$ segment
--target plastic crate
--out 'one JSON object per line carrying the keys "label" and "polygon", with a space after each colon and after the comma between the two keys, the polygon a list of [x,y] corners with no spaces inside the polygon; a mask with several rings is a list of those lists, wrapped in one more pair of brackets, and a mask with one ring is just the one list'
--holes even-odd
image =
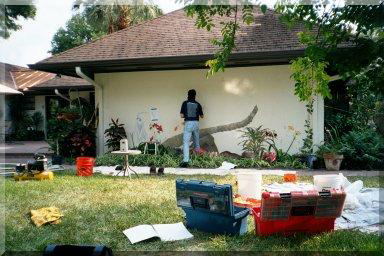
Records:
{"label": "plastic crate", "polygon": [[176,180],[176,189],[177,205],[183,209],[186,215],[186,226],[189,228],[193,228],[201,231],[219,234],[224,234],[239,235],[244,234],[247,230],[247,217],[249,214],[250,210],[245,208],[237,207],[233,206],[232,186],[227,184],[221,185],[211,182],[207,182],[195,180],[188,181],[180,180]]}
{"label": "plastic crate", "polygon": [[254,217],[256,234],[261,235],[269,235],[277,233],[288,235],[299,232],[312,234],[331,231],[334,229],[335,219],[341,215],[346,195],[344,191],[337,189],[319,192],[317,191],[306,191],[286,193],[281,194],[273,192],[274,193],[267,192],[263,193],[262,198],[261,208],[253,208],[252,211]]}
{"label": "plastic crate", "polygon": [[212,233],[216,234],[220,234],[241,235],[247,232],[247,217],[249,214],[249,209],[237,207],[234,207],[235,216],[228,216],[220,214],[196,210],[192,208],[182,208],[186,215],[186,226],[189,228],[196,229],[200,231]]}
{"label": "plastic crate", "polygon": [[260,208],[253,208],[252,212],[254,219],[255,227],[255,231],[257,235],[266,236],[276,234],[288,235],[292,235],[296,233],[304,233],[313,234],[332,231],[334,228],[335,218],[317,218],[313,216],[292,216],[286,220],[261,220],[260,215]]}

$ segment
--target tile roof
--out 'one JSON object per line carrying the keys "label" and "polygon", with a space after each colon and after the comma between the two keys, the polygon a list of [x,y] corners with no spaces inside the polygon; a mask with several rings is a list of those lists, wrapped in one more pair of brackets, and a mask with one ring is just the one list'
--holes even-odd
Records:
{"label": "tile roof", "polygon": [[56,74],[39,71],[31,70],[24,70],[22,71],[12,71],[10,72],[14,80],[16,87],[20,90],[25,90],[38,85],[46,81],[54,78]]}
{"label": "tile roof", "polygon": [[[195,19],[187,16],[183,9],[181,9],[143,23],[116,32],[86,44],[76,47],[64,52],[50,57],[35,64],[37,67],[41,64],[90,62],[99,61],[136,59],[184,56],[209,55],[213,54],[218,49],[211,44],[211,39],[216,38],[221,38],[221,27],[220,22],[229,18],[213,17],[215,26],[210,33],[204,29],[198,29],[195,25]],[[299,42],[297,38],[297,32],[300,32],[299,28],[289,29],[279,21],[278,17],[274,12],[269,10],[264,16],[259,9],[255,7],[254,10],[255,18],[255,22],[248,26],[240,21],[240,29],[237,34],[236,41],[236,48],[234,53],[262,53],[297,50],[302,50],[305,48]]]}
{"label": "tile roof", "polygon": [[52,79],[47,80],[33,87],[33,89],[39,89],[60,88],[73,88],[77,87],[86,88],[92,88],[93,90],[93,85],[92,85],[85,80],[83,79],[64,75],[58,76],[55,75]]}
{"label": "tile roof", "polygon": [[18,89],[14,82],[13,78],[11,74],[11,71],[24,70],[28,70],[28,68],[26,68],[19,66],[0,62],[0,83],[9,87],[13,89]]}
{"label": "tile roof", "polygon": [[5,85],[13,89],[24,91],[32,89],[39,89],[60,88],[81,87],[92,87],[92,85],[83,79],[66,76],[57,77],[56,74],[34,70],[23,67],[0,62],[0,81]]}

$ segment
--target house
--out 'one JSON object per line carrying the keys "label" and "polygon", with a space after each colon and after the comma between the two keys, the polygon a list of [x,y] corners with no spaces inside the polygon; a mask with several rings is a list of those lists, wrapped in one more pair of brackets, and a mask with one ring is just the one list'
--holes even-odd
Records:
{"label": "house", "polygon": [[[46,135],[46,122],[50,115],[50,106],[53,104],[60,104],[64,105],[68,102],[63,98],[72,99],[79,97],[81,97],[93,102],[94,96],[94,90],[92,85],[82,79],[68,76],[57,76],[56,74],[33,70],[20,66],[4,63],[0,63],[0,70],[2,70],[0,77],[1,83],[6,86],[22,93],[22,96],[6,95],[4,105],[5,119],[4,130],[6,135],[11,134],[12,132],[12,117],[10,114],[10,100],[14,97],[21,97],[24,110],[30,115],[36,112],[40,112],[44,118],[40,128]],[[56,89],[58,93],[54,93]]]}
{"label": "house", "polygon": [[[212,57],[217,49],[211,42],[211,38],[220,38],[220,21],[228,18],[214,18],[215,26],[211,32],[196,28],[194,19],[186,16],[184,10],[178,10],[152,20],[111,34],[94,41],[40,61],[29,67],[42,71],[83,78],[95,85],[96,103],[99,108],[98,145],[98,155],[106,151],[104,132],[112,118],[119,118],[130,135],[130,146],[138,144],[138,124],[137,119],[141,113],[148,113],[151,107],[158,109],[159,122],[164,128],[162,142],[181,133],[179,115],[181,102],[185,100],[187,91],[192,88],[197,89],[197,99],[204,107],[205,117],[200,123],[201,128],[213,128],[217,126],[244,121],[241,125],[260,126],[271,129],[277,133],[276,145],[284,150],[288,148],[293,138],[292,127],[301,133],[294,142],[289,153],[298,153],[305,135],[304,124],[307,117],[305,104],[299,101],[294,94],[294,83],[291,77],[290,60],[303,54],[305,49],[297,39],[298,28],[291,30],[281,23],[274,12],[268,11],[264,16],[259,9],[255,8],[255,23],[249,26],[241,23],[236,40],[236,50],[231,54],[226,70],[206,79],[205,61]],[[214,141],[219,151],[241,152],[239,127],[235,125],[235,129],[228,129],[228,125],[218,132],[209,134]],[[313,121],[314,144],[319,144],[324,138],[324,101],[320,96],[314,104]],[[252,111],[256,105],[257,114],[252,118]],[[181,144],[176,136],[176,144]]]}

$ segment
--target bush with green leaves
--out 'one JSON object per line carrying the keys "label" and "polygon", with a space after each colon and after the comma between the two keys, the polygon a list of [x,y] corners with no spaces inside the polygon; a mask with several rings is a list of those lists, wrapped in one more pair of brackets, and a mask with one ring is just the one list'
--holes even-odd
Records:
{"label": "bush with green leaves", "polygon": [[344,156],[344,160],[343,164],[344,168],[351,169],[384,169],[384,138],[375,131],[371,129],[360,131],[352,131],[342,137],[342,153]]}
{"label": "bush with green leaves", "polygon": [[33,113],[30,118],[31,118],[31,123],[33,130],[37,131],[41,130],[44,119],[43,114],[41,112],[37,111]]}
{"label": "bush with green leaves", "polygon": [[261,159],[263,153],[268,151],[272,148],[276,149],[274,140],[276,136],[276,133],[266,128],[262,128],[262,125],[256,127],[247,127],[239,131],[243,134],[241,134],[241,142],[239,143],[244,151],[249,151],[253,153],[257,159]]}
{"label": "bush with green leaves", "polygon": [[55,106],[52,110],[52,117],[47,122],[47,132],[48,138],[47,142],[50,144],[51,148],[55,153],[64,157],[75,157],[83,155],[91,156],[95,156],[95,131],[92,123],[85,114],[84,109],[81,105],[72,104],[72,106],[61,108]]}
{"label": "bush with green leaves", "polygon": [[111,122],[109,124],[109,128],[106,129],[104,133],[107,139],[106,141],[106,145],[110,151],[115,151],[120,149],[120,140],[128,138],[124,127],[124,124],[120,123],[119,122],[119,118],[115,119],[111,118]]}
{"label": "bush with green leaves", "polygon": [[[300,169],[305,168],[305,165],[301,163],[299,159],[293,156],[286,154],[277,161],[271,164],[263,160],[255,158],[235,158],[227,156],[211,156],[207,154],[200,155],[192,154],[189,163],[191,168],[218,168],[225,161],[230,162],[237,165],[238,168],[289,168]],[[169,167],[178,167],[182,159],[181,155],[174,154],[155,155],[145,154],[129,156],[130,164],[134,166],[149,166],[151,165]],[[108,166],[121,165],[125,162],[122,156],[108,153],[96,158],[96,166]]]}

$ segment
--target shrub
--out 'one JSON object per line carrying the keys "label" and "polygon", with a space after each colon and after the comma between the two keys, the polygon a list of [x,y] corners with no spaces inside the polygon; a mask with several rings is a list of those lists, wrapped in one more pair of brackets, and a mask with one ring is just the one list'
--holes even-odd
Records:
{"label": "shrub", "polygon": [[[168,154],[172,154],[172,149],[169,148],[164,146],[165,145],[158,144],[157,147],[157,153],[160,155]],[[147,143],[148,150],[147,152],[150,154],[154,154],[155,150],[155,144],[153,143]],[[146,143],[140,143],[138,147],[136,148],[142,152],[144,152],[145,145]]]}
{"label": "shrub", "polygon": [[98,166],[106,166],[123,165],[124,163],[124,157],[121,155],[106,153],[106,154],[99,156],[96,159],[95,165]]}
{"label": "shrub", "polygon": [[256,157],[260,159],[262,157],[263,153],[269,151],[273,147],[275,147],[274,139],[277,137],[276,133],[268,129],[263,129],[261,125],[255,128],[251,127],[247,127],[242,130],[240,130],[242,134],[241,137],[242,141],[239,143],[244,151],[248,151],[252,152]]}
{"label": "shrub", "polygon": [[[296,157],[288,155],[272,164],[256,158],[241,158],[237,159],[232,157],[224,156],[210,156],[207,154],[202,155],[192,154],[190,161],[190,166],[196,168],[218,168],[225,161],[230,162],[237,165],[238,168],[305,168],[305,165],[300,162]],[[151,165],[169,167],[178,167],[183,158],[179,155],[173,154],[156,155],[142,154],[129,157],[131,166],[147,166]],[[122,156],[108,153],[96,158],[96,165],[100,166],[103,165],[105,166],[122,165],[124,161]]]}
{"label": "shrub", "polygon": [[352,131],[348,133],[342,137],[342,141],[343,145],[342,152],[344,156],[344,160],[343,164],[345,168],[352,169],[366,169],[383,168],[384,164],[384,138],[379,135],[378,133],[371,129],[361,131]]}
{"label": "shrub", "polygon": [[[75,106],[62,108],[56,107],[52,110],[52,118],[49,119],[47,123],[47,128],[48,142],[55,153],[65,157],[75,157],[83,155],[91,156],[95,156],[95,132],[90,122],[85,119],[85,115],[82,114],[83,110]],[[86,125],[83,123],[89,123]]]}
{"label": "shrub", "polygon": [[124,124],[119,123],[119,119],[118,118],[115,120],[111,118],[111,123],[109,123],[109,128],[106,129],[104,133],[107,139],[106,141],[106,145],[110,151],[115,151],[120,149],[120,140],[123,139],[127,138],[127,136],[126,132],[124,128]]}

